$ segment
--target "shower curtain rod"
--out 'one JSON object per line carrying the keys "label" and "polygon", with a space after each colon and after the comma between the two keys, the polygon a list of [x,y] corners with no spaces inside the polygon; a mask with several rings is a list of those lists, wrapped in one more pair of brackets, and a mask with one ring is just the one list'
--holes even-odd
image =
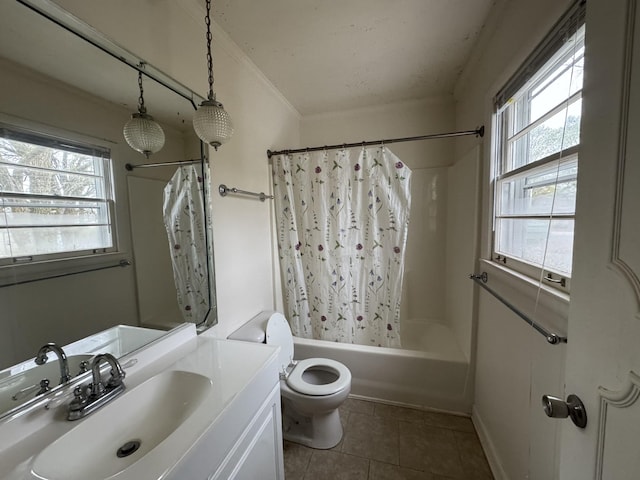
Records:
{"label": "shower curtain rod", "polygon": [[474,135],[480,137],[484,137],[484,126],[480,126],[474,130],[461,131],[427,135],[408,137],[371,141],[367,141],[312,147],[275,151],[267,150],[267,155],[269,159],[274,155],[284,154],[299,153],[314,151],[329,150],[347,148],[361,146],[368,146],[412,141],[454,137]]}
{"label": "shower curtain rod", "polygon": [[139,164],[131,164],[127,163],[125,166],[126,170],[131,171],[136,168],[144,168],[159,167],[175,165],[184,165],[198,163],[202,161],[202,159],[190,159],[192,160],[187,160],[168,162],[155,163]]}

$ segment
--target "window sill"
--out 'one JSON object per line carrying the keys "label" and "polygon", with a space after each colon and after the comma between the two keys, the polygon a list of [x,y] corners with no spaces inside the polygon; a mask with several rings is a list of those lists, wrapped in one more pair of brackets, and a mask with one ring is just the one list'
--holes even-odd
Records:
{"label": "window sill", "polygon": [[561,336],[566,336],[570,299],[569,295],[538,282],[533,279],[487,259],[480,259],[481,271],[487,272],[488,276],[487,284],[515,307],[534,321],[549,330]]}
{"label": "window sill", "polygon": [[123,267],[131,265],[131,261],[122,253],[113,252],[80,257],[36,262],[25,264],[4,266],[0,268],[0,287],[4,287],[50,279],[114,267]]}

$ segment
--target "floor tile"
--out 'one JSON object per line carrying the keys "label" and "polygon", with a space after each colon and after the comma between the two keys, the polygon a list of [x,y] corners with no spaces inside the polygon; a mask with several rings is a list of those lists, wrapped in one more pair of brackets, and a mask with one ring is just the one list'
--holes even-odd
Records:
{"label": "floor tile", "polygon": [[314,450],[306,473],[303,480],[368,480],[369,460],[360,457],[332,451],[324,450]]}
{"label": "floor tile", "polygon": [[291,442],[284,440],[284,462],[285,476],[286,480],[302,480],[306,471],[314,450],[310,448]]}
{"label": "floor tile", "polygon": [[399,453],[400,465],[405,467],[455,478],[464,478],[464,473],[453,430],[401,421],[399,421]]}
{"label": "floor tile", "polygon": [[402,407],[349,398],[340,408],[340,415],[344,433],[341,442],[331,450],[317,450],[286,441],[284,442],[285,480],[494,480],[471,420],[466,417]]}
{"label": "floor tile", "polygon": [[398,438],[398,421],[393,419],[351,412],[349,415],[348,423],[343,441],[342,452],[397,465],[399,461]]}
{"label": "floor tile", "polygon": [[367,414],[371,415],[373,414],[376,403],[368,401],[361,400],[349,398],[341,405],[340,409],[341,411],[345,410],[350,412],[354,412]]}
{"label": "floor tile", "polygon": [[385,463],[375,461],[371,460],[368,480],[434,480],[434,477],[429,473],[410,469]]}
{"label": "floor tile", "polygon": [[454,432],[454,436],[457,444],[466,478],[477,480],[492,479],[491,471],[476,433]]}
{"label": "floor tile", "polygon": [[424,412],[420,410],[397,406],[383,404],[375,404],[374,415],[382,417],[393,418],[400,420],[412,422],[422,422],[424,417],[423,416]]}
{"label": "floor tile", "polygon": [[437,412],[425,411],[423,413],[423,418],[426,424],[438,427],[447,428],[464,432],[475,432],[473,424],[470,418],[466,417]]}

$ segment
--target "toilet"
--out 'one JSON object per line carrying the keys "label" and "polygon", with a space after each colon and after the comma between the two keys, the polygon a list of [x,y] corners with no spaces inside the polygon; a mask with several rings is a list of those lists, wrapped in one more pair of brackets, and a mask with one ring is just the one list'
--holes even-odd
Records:
{"label": "toilet", "polygon": [[294,361],[294,349],[293,338],[288,322],[282,314],[275,312],[262,312],[230,335],[228,339],[264,343],[280,347],[278,361],[281,366],[280,382],[283,424],[283,437],[287,440],[317,449],[330,449],[339,443],[343,433],[338,408],[347,398],[351,389],[351,372],[346,366],[339,362],[330,359],[316,358]]}

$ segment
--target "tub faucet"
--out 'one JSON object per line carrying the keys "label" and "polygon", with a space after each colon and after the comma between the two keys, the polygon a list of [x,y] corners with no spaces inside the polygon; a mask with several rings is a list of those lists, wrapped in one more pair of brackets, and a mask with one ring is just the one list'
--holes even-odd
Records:
{"label": "tub faucet", "polygon": [[[117,359],[111,354],[105,353],[96,355],[91,362],[92,381],[89,385],[76,387],[74,391],[74,398],[69,405],[68,420],[76,420],[82,418],[110,401],[124,391],[125,387],[123,380],[125,377],[125,373]],[[109,380],[105,383],[102,380],[100,369],[102,362],[107,362],[111,368]]]}
{"label": "tub faucet", "polygon": [[58,358],[60,370],[60,379],[59,384],[68,383],[71,379],[69,371],[68,362],[67,357],[63,349],[54,343],[48,343],[41,347],[36,356],[35,361],[36,365],[43,365],[48,361],[47,353],[52,352],[56,354]]}

